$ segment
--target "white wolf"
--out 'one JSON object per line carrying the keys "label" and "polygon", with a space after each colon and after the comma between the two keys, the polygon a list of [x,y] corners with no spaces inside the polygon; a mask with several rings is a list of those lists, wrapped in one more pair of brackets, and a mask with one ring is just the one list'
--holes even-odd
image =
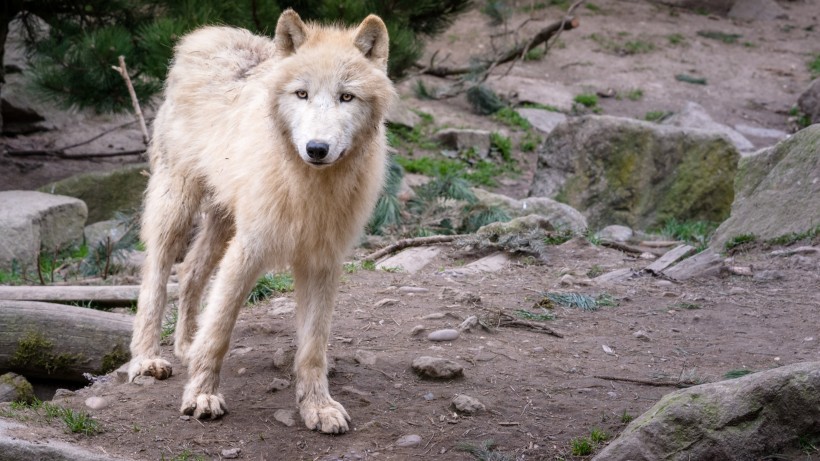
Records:
{"label": "white wolf", "polygon": [[[328,388],[326,350],[342,261],[368,219],[383,184],[386,161],[386,143],[383,119],[396,93],[387,75],[388,33],[381,19],[371,14],[355,29],[305,24],[292,9],[280,15],[273,40],[242,30],[223,27],[204,27],[183,38],[176,48],[165,91],[165,99],[157,115],[149,151],[152,172],[146,194],[142,233],[147,252],[131,348],[130,378],[147,374],[163,380],[172,374],[170,363],[160,357],[159,338],[170,269],[190,231],[193,216],[203,213],[202,225],[182,265],[179,312],[174,352],[188,368],[189,380],[184,390],[181,412],[200,418],[217,418],[227,411],[219,389],[220,371],[237,315],[256,279],[266,270],[290,267],[294,273],[298,350],[295,358],[296,394],[306,427],[329,433],[347,432],[349,417],[343,406],[331,398]],[[218,270],[203,314],[196,319],[204,287],[217,264]]]}

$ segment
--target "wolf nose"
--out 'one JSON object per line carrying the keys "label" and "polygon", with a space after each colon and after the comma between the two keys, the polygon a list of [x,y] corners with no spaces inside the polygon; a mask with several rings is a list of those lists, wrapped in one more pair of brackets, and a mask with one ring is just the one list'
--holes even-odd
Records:
{"label": "wolf nose", "polygon": [[328,153],[329,149],[329,144],[319,141],[312,140],[307,143],[306,151],[309,157],[314,160],[320,160],[326,157]]}

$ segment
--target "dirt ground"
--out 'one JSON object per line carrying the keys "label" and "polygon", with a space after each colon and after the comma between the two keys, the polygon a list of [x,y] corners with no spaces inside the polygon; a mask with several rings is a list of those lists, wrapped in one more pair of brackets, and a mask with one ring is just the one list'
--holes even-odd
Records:
{"label": "dirt ground", "polygon": [[[277,392],[267,391],[274,378],[292,380],[290,365],[273,366],[277,349],[291,357],[295,346],[292,314],[274,315],[269,304],[245,308],[240,316],[220,384],[231,412],[219,421],[181,419],[178,410],[187,372],[176,362],[170,380],[142,384],[98,384],[60,402],[90,412],[105,430],[91,437],[66,434],[60,426],[32,419],[30,428],[13,435],[28,440],[56,437],[104,454],[136,459],[221,459],[223,449],[241,448],[240,459],[268,460],[407,459],[475,460],[459,446],[492,440],[509,459],[588,459],[571,455],[571,440],[599,427],[614,438],[626,425],[623,415],[638,416],[675,387],[656,382],[714,382],[733,369],[761,370],[820,358],[816,319],[820,298],[820,271],[815,260],[771,256],[769,247],[735,255],[736,265],[749,266],[757,276],[722,276],[677,284],[645,274],[613,285],[560,285],[567,272],[582,280],[590,270],[608,272],[622,267],[643,268],[648,262],[580,240],[553,247],[542,265],[520,258],[498,272],[452,277],[445,269],[459,267],[482,256],[446,246],[438,258],[417,274],[359,270],[343,276],[329,351],[335,365],[330,381],[332,395],[345,406],[353,419],[350,433],[331,437],[306,430],[295,413],[296,424],[289,428],[273,418],[276,409],[296,410],[293,386]],[[691,100],[704,106],[717,122],[790,131],[787,112],[811,78],[805,64],[820,48],[817,0],[786,2],[789,20],[746,23],[652,6],[645,2],[601,0],[598,11],[580,9],[581,28],[567,33],[544,60],[519,63],[509,75],[560,83],[569,93],[643,90],[640,100],[605,98],[600,103],[604,114],[642,117],[648,111],[675,111]],[[428,342],[427,332],[454,327],[471,314],[490,319],[495,311],[533,310],[543,291],[612,295],[619,303],[593,312],[557,307],[549,325],[564,338],[518,328],[475,329],[450,342]],[[0,154],[0,190],[34,188],[77,172],[110,169],[122,162],[7,157]],[[427,47],[457,64],[479,49],[488,50],[486,17],[472,10]],[[437,125],[504,129],[491,119],[470,114],[465,100],[421,101],[412,98],[412,81],[400,85],[409,105],[433,114]],[[464,366],[464,378],[448,381],[425,381],[412,372],[410,363],[421,354],[449,358]],[[655,44],[652,52],[624,56],[603,49],[592,33],[614,39],[639,39]],[[527,194],[535,154],[519,154],[524,174],[501,181],[500,192],[519,197]],[[457,393],[476,397],[487,410],[471,416],[454,413],[449,403]],[[558,8],[540,9],[523,30],[535,30],[557,18]],[[742,35],[734,45],[696,35],[702,29]],[[481,299],[458,302],[440,294],[448,286]],[[112,403],[99,411],[84,407],[86,397],[103,396]],[[705,77],[708,85],[692,85],[674,80],[679,72]],[[353,360],[358,350],[377,354],[375,365],[364,365]],[[409,448],[395,445],[400,436],[418,434],[422,443]],[[778,459],[816,459],[791,446]],[[510,24],[524,21],[528,13],[518,10]],[[775,142],[770,139],[749,138],[759,147]],[[685,37],[679,45],[669,44],[672,33]],[[395,304],[375,307],[385,297],[398,300]],[[400,287],[420,287],[429,291],[410,293]],[[410,334],[416,324],[427,328],[419,335]],[[25,146],[27,141],[6,139],[6,144]],[[637,331],[646,331],[647,342],[633,336]]]}

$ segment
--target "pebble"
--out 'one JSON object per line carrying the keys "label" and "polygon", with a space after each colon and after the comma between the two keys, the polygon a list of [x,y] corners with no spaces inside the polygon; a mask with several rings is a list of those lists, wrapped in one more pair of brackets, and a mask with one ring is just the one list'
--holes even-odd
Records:
{"label": "pebble", "polygon": [[639,257],[641,259],[648,260],[652,260],[657,259],[657,256],[655,254],[647,252],[643,252]]}
{"label": "pebble", "polygon": [[290,382],[287,380],[278,378],[274,378],[271,382],[266,389],[267,392],[275,392],[286,389],[290,386]]}
{"label": "pebble", "polygon": [[391,306],[396,305],[399,301],[398,299],[392,298],[384,298],[375,303],[374,307],[377,308],[382,308]]}
{"label": "pebble", "polygon": [[417,325],[413,327],[411,331],[411,336],[415,336],[417,335],[426,329],[424,325]]}
{"label": "pebble", "polygon": [[663,297],[672,298],[678,297],[678,294],[674,292],[670,292],[668,291],[663,293]]}
{"label": "pebble", "polygon": [[561,277],[560,282],[561,285],[572,285],[575,283],[575,279],[572,275],[568,274],[565,274],[565,275]]}
{"label": "pebble", "polygon": [[179,416],[179,419],[183,421],[188,421],[190,420],[190,416],[186,415],[183,415]]}
{"label": "pebble", "polygon": [[470,316],[461,323],[458,328],[458,331],[462,332],[464,331],[468,331],[474,327],[478,325],[479,321],[477,316],[473,315]]}
{"label": "pebble", "polygon": [[633,335],[636,339],[647,342],[651,340],[647,332],[643,330],[641,330],[634,332]]}
{"label": "pebble", "polygon": [[238,458],[241,453],[241,449],[239,448],[233,448],[229,449],[223,449],[221,452],[222,458],[227,459],[234,459]]}
{"label": "pebble", "polygon": [[235,348],[230,351],[229,356],[234,356],[243,355],[248,353],[252,351],[254,349],[251,347],[244,346],[240,346]]}
{"label": "pebble", "polygon": [[295,425],[295,413],[293,410],[279,409],[274,412],[273,418],[286,426],[291,427]]}
{"label": "pebble", "polygon": [[358,363],[363,365],[367,365],[371,366],[376,364],[377,358],[376,354],[370,351],[362,350],[356,350],[354,354],[354,360]]}
{"label": "pebble", "polygon": [[671,281],[667,280],[660,280],[656,282],[655,281],[655,285],[661,287],[665,287],[672,286],[673,284]]}
{"label": "pebble", "polygon": [[536,353],[540,353],[545,351],[545,348],[540,346],[536,347],[531,350]]}
{"label": "pebble", "polygon": [[289,314],[294,312],[296,307],[296,302],[286,297],[281,297],[273,300],[268,311],[268,315],[274,316],[279,315],[284,315]]}
{"label": "pebble", "polygon": [[146,386],[155,384],[156,380],[153,376],[142,375],[138,375],[140,376],[135,377],[132,383],[142,386]]}
{"label": "pebble", "polygon": [[471,414],[486,410],[485,405],[475,398],[462,394],[453,397],[452,404],[455,409],[464,413]]}
{"label": "pebble", "polygon": [[242,375],[246,373],[247,371],[248,370],[244,367],[241,368],[237,370],[237,372],[238,375]]}
{"label": "pebble", "polygon": [[103,397],[92,396],[85,400],[85,405],[90,408],[96,410],[100,410],[105,408],[109,406],[109,402]]}
{"label": "pebble", "polygon": [[273,355],[273,363],[274,367],[281,369],[287,367],[288,361],[285,352],[282,348],[278,348]]}
{"label": "pebble", "polygon": [[422,293],[426,293],[430,291],[429,289],[421,287],[403,286],[398,288],[398,291],[402,293],[412,293],[417,294]]}
{"label": "pebble", "polygon": [[57,400],[69,397],[75,395],[75,392],[68,389],[60,388],[58,388],[55,392],[54,396],[53,396],[52,400]]}
{"label": "pebble", "polygon": [[422,440],[421,436],[415,434],[406,435],[401,437],[395,442],[395,446],[400,447],[412,447],[420,445]]}
{"label": "pebble", "polygon": [[735,295],[744,294],[748,291],[746,289],[739,287],[733,287],[728,291],[729,295]]}
{"label": "pebble", "polygon": [[458,363],[447,359],[435,357],[423,356],[415,358],[412,364],[413,370],[422,377],[437,379],[450,379],[463,376],[463,367]]}
{"label": "pebble", "polygon": [[754,279],[761,281],[773,281],[785,279],[785,275],[782,271],[774,270],[765,270],[754,274]]}
{"label": "pebble", "polygon": [[435,398],[434,394],[431,392],[429,392],[423,395],[424,400],[429,401],[434,400]]}
{"label": "pebble", "polygon": [[454,329],[444,329],[438,330],[432,332],[428,335],[427,339],[431,341],[453,341],[459,337],[459,331]]}
{"label": "pebble", "polygon": [[432,320],[444,318],[446,314],[445,313],[435,312],[437,313],[432,313],[422,317],[422,320]]}

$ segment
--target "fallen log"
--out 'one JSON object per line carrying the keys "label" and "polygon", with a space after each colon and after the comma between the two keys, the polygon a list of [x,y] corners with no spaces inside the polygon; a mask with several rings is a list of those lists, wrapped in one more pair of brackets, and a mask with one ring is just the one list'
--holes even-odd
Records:
{"label": "fallen log", "polygon": [[[0,286],[0,300],[56,302],[62,303],[73,302],[91,302],[99,305],[110,306],[129,306],[137,301],[140,287],[136,285],[108,286],[52,286]],[[168,300],[178,297],[178,284],[168,284]]]}
{"label": "fallen log", "polygon": [[96,375],[110,372],[129,360],[129,343],[131,338],[133,318],[129,315],[113,313],[67,305],[37,302],[0,300],[0,372],[13,371],[27,377],[86,382],[85,373]]}

